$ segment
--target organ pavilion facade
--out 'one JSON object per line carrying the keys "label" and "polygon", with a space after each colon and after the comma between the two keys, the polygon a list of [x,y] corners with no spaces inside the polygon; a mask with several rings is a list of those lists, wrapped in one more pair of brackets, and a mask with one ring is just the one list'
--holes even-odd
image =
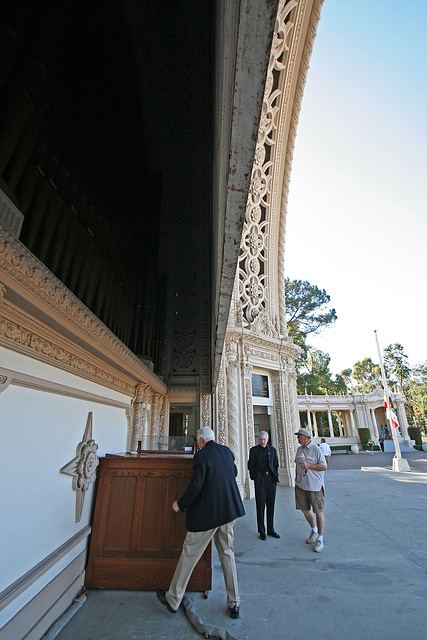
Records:
{"label": "organ pavilion facade", "polygon": [[293,148],[306,75],[322,4],[321,0],[194,0],[121,0],[84,2],[80,0],[5,0],[2,7],[0,77],[0,425],[1,450],[0,487],[2,569],[0,573],[0,637],[38,640],[71,603],[84,583],[98,458],[110,453],[167,446],[171,438],[187,439],[206,424],[235,452],[243,495],[254,494],[246,469],[248,450],[260,430],[268,430],[279,454],[281,483],[292,485],[294,432],[299,425],[294,363],[299,351],[287,336],[283,285],[286,212]]}

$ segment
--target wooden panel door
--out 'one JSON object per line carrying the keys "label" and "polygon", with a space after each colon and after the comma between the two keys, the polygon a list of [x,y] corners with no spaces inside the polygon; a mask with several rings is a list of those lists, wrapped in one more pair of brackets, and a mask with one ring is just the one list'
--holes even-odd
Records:
{"label": "wooden panel door", "polygon": [[[125,455],[103,458],[100,462],[100,472],[86,578],[86,585],[91,588],[137,589],[153,590],[168,587],[180,555],[186,532],[184,514],[174,512],[171,507],[173,501],[183,494],[192,476],[192,456],[178,455],[158,456],[154,455],[140,456]],[[195,569],[189,584],[188,590],[206,590],[211,588],[211,549],[210,544]]]}

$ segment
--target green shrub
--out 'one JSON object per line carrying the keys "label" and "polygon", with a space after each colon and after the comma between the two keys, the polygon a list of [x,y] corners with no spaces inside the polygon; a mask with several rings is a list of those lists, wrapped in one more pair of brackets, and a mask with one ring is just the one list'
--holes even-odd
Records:
{"label": "green shrub", "polygon": [[414,448],[418,451],[423,451],[422,445],[416,444],[415,443]]}
{"label": "green shrub", "polygon": [[418,427],[409,426],[408,428],[408,432],[410,439],[414,440],[417,446],[418,445],[422,445],[422,438],[420,428]]}
{"label": "green shrub", "polygon": [[368,450],[368,444],[367,444],[371,437],[369,428],[359,428],[358,430],[359,436],[361,443],[362,449]]}

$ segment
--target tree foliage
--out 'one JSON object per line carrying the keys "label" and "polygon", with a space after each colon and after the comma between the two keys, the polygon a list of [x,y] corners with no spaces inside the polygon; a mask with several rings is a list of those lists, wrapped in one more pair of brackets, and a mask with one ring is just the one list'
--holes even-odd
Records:
{"label": "tree foliage", "polygon": [[328,354],[309,346],[306,341],[308,335],[317,333],[337,320],[336,310],[328,307],[331,297],[324,291],[306,281],[285,278],[285,287],[286,315],[288,333],[295,343],[302,348],[303,352],[296,362],[298,377],[297,383],[298,393],[304,394],[306,392],[316,394],[332,393],[335,387],[341,388],[338,382],[332,379],[332,375],[329,369],[330,358]]}
{"label": "tree foliage", "polygon": [[384,364],[388,380],[399,385],[404,392],[406,393],[409,382],[411,371],[408,361],[408,357],[404,354],[404,350],[402,345],[398,343],[394,343],[385,348],[384,353]]}
{"label": "tree foliage", "polygon": [[363,358],[365,359],[355,362],[352,373],[352,378],[355,382],[354,389],[359,393],[370,393],[378,386],[382,386],[381,379],[381,370],[379,364],[374,364],[371,358]]}
{"label": "tree foliage", "polygon": [[334,378],[329,368],[330,360],[329,354],[309,346],[306,352],[304,360],[299,363],[297,383],[297,389],[299,394],[303,394],[307,393],[315,395],[335,395],[346,391],[346,385],[342,376],[338,374]]}
{"label": "tree foliage", "polygon": [[425,428],[427,425],[427,362],[416,365],[411,372],[411,378],[409,382],[407,395],[413,411],[417,424],[422,426]]}
{"label": "tree foliage", "polygon": [[323,288],[322,290],[306,281],[298,280],[292,280],[285,278],[285,287],[286,315],[288,332],[291,337],[296,338],[303,338],[304,343],[307,335],[316,333],[325,328],[336,321],[337,317],[335,309],[327,307],[330,301],[330,297]]}

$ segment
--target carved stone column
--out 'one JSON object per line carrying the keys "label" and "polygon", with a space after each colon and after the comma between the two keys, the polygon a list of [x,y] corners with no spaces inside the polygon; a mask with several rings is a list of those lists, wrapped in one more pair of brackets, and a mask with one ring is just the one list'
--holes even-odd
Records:
{"label": "carved stone column", "polygon": [[243,492],[243,476],[240,462],[239,431],[239,425],[240,409],[239,404],[238,371],[239,367],[238,356],[238,345],[236,340],[230,340],[227,345],[227,358],[226,369],[227,391],[227,411],[228,433],[228,440],[227,444],[234,454],[238,463],[238,472],[237,481],[240,491]]}
{"label": "carved stone column", "polygon": [[241,368],[244,396],[244,411],[242,415],[242,462],[241,466],[244,471],[244,489],[246,498],[250,498],[254,497],[254,483],[250,478],[247,469],[247,459],[250,448],[255,445],[253,409],[252,392],[252,378],[253,366],[247,362],[241,362]]}
{"label": "carved stone column", "polygon": [[238,364],[237,360],[229,360],[227,363],[227,406],[228,428],[228,442],[227,444],[236,456],[238,454],[239,432],[238,416],[239,412],[238,407]]}
{"label": "carved stone column", "polygon": [[224,356],[222,359],[215,396],[216,418],[216,439],[219,444],[227,445],[228,439],[227,400],[225,359]]}
{"label": "carved stone column", "polygon": [[130,445],[131,451],[137,451],[138,441],[141,440],[143,448],[145,446],[144,441],[147,435],[147,395],[150,391],[150,385],[138,385],[136,388],[133,404],[132,426],[131,447]]}
{"label": "carved stone column", "polygon": [[161,442],[161,438],[163,434],[163,426],[160,421],[160,414],[161,410],[164,400],[164,396],[158,393],[154,392],[152,395],[151,404],[151,420],[150,433],[152,441],[152,448],[156,448],[157,443]]}
{"label": "carved stone column", "polygon": [[286,486],[292,486],[294,473],[294,441],[293,431],[297,431],[297,428],[293,429],[292,408],[291,395],[292,391],[289,387],[289,381],[285,372],[281,371],[272,372],[274,408],[277,444],[277,450],[279,461],[279,474],[280,482]]}

